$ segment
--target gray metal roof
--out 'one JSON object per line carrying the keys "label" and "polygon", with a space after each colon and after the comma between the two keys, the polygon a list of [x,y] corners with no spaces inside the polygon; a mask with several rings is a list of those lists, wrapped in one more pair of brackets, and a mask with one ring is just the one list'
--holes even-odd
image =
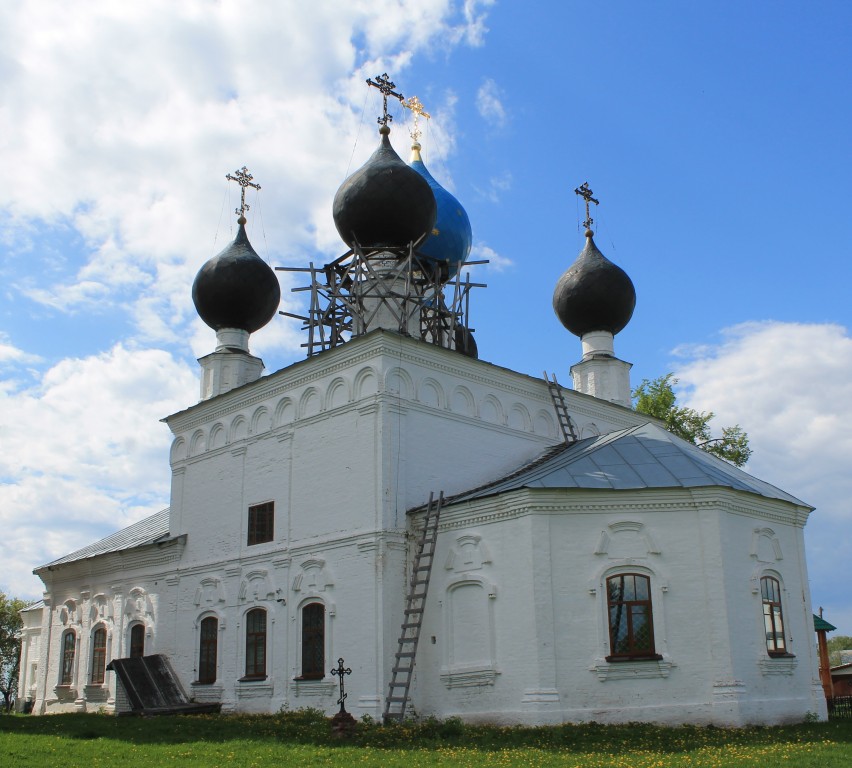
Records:
{"label": "gray metal roof", "polygon": [[127,550],[133,548],[152,544],[169,536],[169,507],[123,529],[103,539],[35,569],[36,572],[45,568],[61,565],[109,553]]}
{"label": "gray metal roof", "polygon": [[529,464],[507,477],[448,499],[448,503],[480,498],[522,488],[572,488],[625,490],[630,489],[689,488],[721,486],[748,492],[810,508],[806,503],[675,436],[656,424],[647,423],[551,449]]}

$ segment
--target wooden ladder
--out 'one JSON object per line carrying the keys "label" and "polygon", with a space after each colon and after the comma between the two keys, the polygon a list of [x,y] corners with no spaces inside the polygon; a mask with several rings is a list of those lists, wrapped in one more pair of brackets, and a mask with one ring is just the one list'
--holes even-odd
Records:
{"label": "wooden ladder", "polygon": [[434,558],[440,513],[443,503],[443,491],[435,502],[434,494],[430,493],[423,530],[417,544],[406,602],[398,649],[395,656],[391,679],[383,717],[385,723],[392,721],[402,722],[408,701],[428,590]]}
{"label": "wooden ladder", "polygon": [[578,440],[573,421],[567,412],[567,408],[562,390],[557,381],[555,373],[550,376],[545,370],[544,377],[547,384],[555,409],[558,421],[564,437],[565,442],[570,444]]}

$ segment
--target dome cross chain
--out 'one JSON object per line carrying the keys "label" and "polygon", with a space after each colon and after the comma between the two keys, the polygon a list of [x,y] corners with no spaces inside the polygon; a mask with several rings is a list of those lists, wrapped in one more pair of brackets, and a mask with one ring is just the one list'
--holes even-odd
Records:
{"label": "dome cross chain", "polygon": [[258,183],[253,183],[253,175],[249,173],[246,166],[243,166],[242,169],[235,171],[234,175],[226,174],[226,179],[230,181],[235,181],[241,186],[241,202],[240,207],[235,209],[236,214],[243,216],[246,211],[250,210],[250,206],[245,200],[245,193],[248,186],[260,191],[261,187]]}
{"label": "dome cross chain", "polygon": [[394,92],[395,84],[389,78],[387,72],[380,75],[376,76],[375,80],[369,78],[365,81],[369,86],[377,88],[382,93],[383,99],[383,116],[377,118],[377,122],[382,125],[386,126],[393,120],[392,116],[388,114],[387,104],[388,96],[392,96],[404,103],[404,96],[400,93]]}
{"label": "dome cross chain", "polygon": [[590,202],[598,205],[599,201],[593,197],[593,191],[589,186],[588,182],[584,182],[577,188],[575,188],[574,193],[584,198],[585,204],[585,208],[586,218],[583,223],[587,231],[590,230],[594,220],[590,215]]}

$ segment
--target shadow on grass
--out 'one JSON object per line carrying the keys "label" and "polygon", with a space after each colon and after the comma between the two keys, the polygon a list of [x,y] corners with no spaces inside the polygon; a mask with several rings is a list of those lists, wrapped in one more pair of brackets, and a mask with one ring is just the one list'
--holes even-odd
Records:
{"label": "shadow on grass", "polygon": [[14,715],[0,716],[0,733],[77,740],[103,739],[138,744],[180,744],[198,742],[223,743],[231,741],[270,741],[329,746],[359,746],[383,749],[426,749],[450,745],[488,751],[518,748],[533,748],[563,752],[614,752],[639,750],[674,754],[703,747],[757,746],[834,742],[852,744],[852,721],[838,721],[782,727],[759,727],[740,729],[689,726],[666,728],[637,724],[614,726],[591,724],[532,728],[465,725],[455,717],[442,722],[435,719],[384,727],[375,722],[359,722],[351,738],[342,741],[331,735],[328,719],[316,710],[299,710],[273,715],[190,715],[144,718],[86,714],[64,714],[39,717]]}

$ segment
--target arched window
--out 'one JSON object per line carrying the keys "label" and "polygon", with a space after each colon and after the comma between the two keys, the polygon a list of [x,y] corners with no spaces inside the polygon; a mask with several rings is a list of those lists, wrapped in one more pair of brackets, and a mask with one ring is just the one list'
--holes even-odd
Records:
{"label": "arched window", "polygon": [[129,657],[135,658],[144,656],[145,648],[145,628],[144,624],[138,623],[132,626],[130,632],[130,638]]}
{"label": "arched window", "polygon": [[100,685],[104,683],[106,660],[107,638],[107,633],[105,627],[99,627],[92,633],[92,652],[91,685]]}
{"label": "arched window", "polygon": [[325,674],[325,659],[324,655],[325,637],[325,606],[321,603],[310,603],[302,608],[302,679],[322,679]]}
{"label": "arched window", "polygon": [[650,578],[642,574],[629,573],[615,575],[607,579],[607,598],[610,644],[610,655],[607,660],[634,659],[657,659],[662,658],[655,654]]}
{"label": "arched window", "polygon": [[249,611],[246,615],[246,651],[245,678],[266,678],[266,660],[267,622],[266,611],[260,608]]}
{"label": "arched window", "polygon": [[763,576],[761,580],[761,591],[766,644],[769,656],[780,656],[787,655],[781,598],[781,590],[779,581],[775,578],[770,576]]}
{"label": "arched window", "polygon": [[210,684],[216,682],[217,659],[218,620],[214,617],[207,617],[201,621],[200,630],[199,664],[198,683]]}
{"label": "arched window", "polygon": [[63,634],[61,643],[62,653],[61,666],[60,685],[69,686],[73,684],[73,678],[76,644],[76,636],[73,630],[68,630]]}

